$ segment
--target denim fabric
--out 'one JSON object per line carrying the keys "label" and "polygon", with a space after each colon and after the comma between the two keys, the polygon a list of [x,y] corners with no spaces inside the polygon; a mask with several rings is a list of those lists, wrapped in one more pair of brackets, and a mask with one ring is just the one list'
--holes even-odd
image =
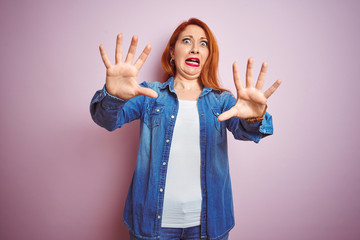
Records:
{"label": "denim fabric", "polygon": [[[201,236],[200,231],[201,233],[201,227],[199,226],[194,226],[196,227],[182,228],[161,228],[161,231],[159,240],[201,240]],[[142,239],[135,237],[130,231],[130,240],[140,240]],[[226,235],[218,239],[219,240],[228,240],[228,238],[229,234],[227,233]]]}
{"label": "denim fabric", "polygon": [[[174,79],[170,78],[166,83],[154,82],[144,82],[140,85],[154,90],[159,94],[156,99],[143,96],[137,96],[129,100],[123,100],[110,95],[105,88],[96,92],[91,102],[90,108],[91,116],[96,123],[110,131],[120,128],[124,124],[140,118],[140,139],[137,163],[128,193],[123,216],[124,223],[135,236],[144,239],[158,239],[161,231],[161,222],[164,198],[166,174],[173,132],[179,105],[176,93],[174,89]],[[224,122],[219,122],[216,117],[236,104],[236,99],[228,92],[222,92],[205,86],[197,101],[200,125],[201,173],[202,200],[201,219],[201,237],[205,239],[219,239],[231,230],[234,225],[234,216],[232,194],[229,170],[227,143],[227,129],[232,133],[235,139],[259,142],[261,138],[273,133],[272,118],[270,114],[266,112],[263,121],[259,123],[248,123],[244,120],[234,117]]]}

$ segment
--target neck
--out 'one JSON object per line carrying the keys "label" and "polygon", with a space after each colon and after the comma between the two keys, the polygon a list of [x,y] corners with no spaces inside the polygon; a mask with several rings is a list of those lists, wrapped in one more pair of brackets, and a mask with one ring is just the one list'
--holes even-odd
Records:
{"label": "neck", "polygon": [[175,76],[174,81],[174,87],[175,89],[184,90],[202,90],[203,86],[198,78],[196,79],[186,79],[179,76]]}

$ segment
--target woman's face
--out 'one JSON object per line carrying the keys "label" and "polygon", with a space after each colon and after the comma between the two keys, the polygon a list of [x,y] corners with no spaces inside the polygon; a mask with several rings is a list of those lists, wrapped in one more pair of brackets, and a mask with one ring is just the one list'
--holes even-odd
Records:
{"label": "woman's face", "polygon": [[174,59],[176,68],[176,77],[180,77],[191,80],[196,79],[200,76],[201,71],[209,55],[208,40],[206,37],[205,31],[200,27],[196,25],[188,25],[184,30],[184,31],[180,33],[175,45],[174,49],[171,50],[171,57]]}

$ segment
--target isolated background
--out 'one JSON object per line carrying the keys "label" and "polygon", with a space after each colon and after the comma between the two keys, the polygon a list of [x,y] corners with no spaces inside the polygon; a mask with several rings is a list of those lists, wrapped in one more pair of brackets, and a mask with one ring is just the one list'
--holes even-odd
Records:
{"label": "isolated background", "polygon": [[161,78],[160,56],[175,26],[190,17],[200,18],[208,24],[216,36],[220,49],[220,76],[223,86],[234,92],[231,67],[233,61],[238,61],[243,79],[245,75],[246,61],[251,55],[255,60],[255,75],[259,71],[261,62],[268,61],[269,65],[266,87],[280,77],[284,83],[270,99],[268,111],[273,115],[275,134],[257,144],[237,141],[229,133],[229,147],[236,219],[236,225],[229,237],[233,240],[310,240],[327,239],[360,240],[360,183],[359,108],[360,4],[356,1],[258,1],[254,0],[234,1],[89,1],[81,0],[43,1],[0,1],[0,108],[1,112],[0,123],[0,240],[73,240],[109,240],[128,239],[127,231],[121,219],[125,198],[135,164],[139,133],[137,121],[111,133],[97,126],[90,118],[89,103],[96,90],[102,88],[105,78],[105,69],[98,51],[98,45],[102,43],[113,61],[116,36],[121,31],[124,35],[124,51],[127,51],[131,36],[136,33],[139,37],[139,52],[150,42],[154,47],[139,76],[139,81],[155,81]]}

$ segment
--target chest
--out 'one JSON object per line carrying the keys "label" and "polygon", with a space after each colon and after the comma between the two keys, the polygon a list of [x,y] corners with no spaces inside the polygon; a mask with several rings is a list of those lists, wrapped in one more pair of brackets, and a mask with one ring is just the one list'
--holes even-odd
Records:
{"label": "chest", "polygon": [[197,100],[183,100],[178,95],[178,101],[175,95],[161,96],[160,97],[151,101],[146,104],[146,111],[144,114],[143,119],[148,128],[154,133],[159,131],[166,135],[168,130],[173,130],[177,119],[182,120],[182,123],[189,124],[184,127],[190,128],[194,123],[200,124],[200,128],[207,132],[205,135],[210,136],[208,135],[218,134],[223,135],[225,128],[224,122],[219,122],[217,118],[221,113],[221,106],[218,101],[212,99],[207,96],[201,97],[197,96]]}

